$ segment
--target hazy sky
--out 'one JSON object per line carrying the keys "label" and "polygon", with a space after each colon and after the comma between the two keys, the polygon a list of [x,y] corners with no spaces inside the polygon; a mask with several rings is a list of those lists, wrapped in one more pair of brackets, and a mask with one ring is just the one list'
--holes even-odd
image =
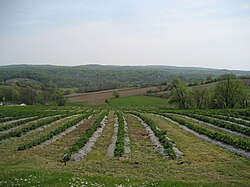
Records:
{"label": "hazy sky", "polygon": [[100,64],[119,65],[165,65],[206,67],[250,70],[250,0],[0,0],[0,65],[13,64],[43,64],[66,65]]}

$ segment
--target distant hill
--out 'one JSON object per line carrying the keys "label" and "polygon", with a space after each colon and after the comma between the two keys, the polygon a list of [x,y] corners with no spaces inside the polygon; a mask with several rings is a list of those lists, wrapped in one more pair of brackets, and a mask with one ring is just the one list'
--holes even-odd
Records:
{"label": "distant hill", "polygon": [[175,76],[187,82],[192,82],[204,80],[209,76],[216,78],[221,75],[227,73],[233,73],[238,76],[250,76],[250,71],[227,70],[211,69],[207,68],[185,67],[161,66],[111,66],[93,65],[71,66],[35,65],[12,65],[8,66],[0,66],[0,80],[1,84],[5,84],[11,80],[26,79],[33,80],[46,85],[48,82],[52,82],[62,88],[80,88],[82,92],[129,87],[153,85],[159,85],[171,81]]}

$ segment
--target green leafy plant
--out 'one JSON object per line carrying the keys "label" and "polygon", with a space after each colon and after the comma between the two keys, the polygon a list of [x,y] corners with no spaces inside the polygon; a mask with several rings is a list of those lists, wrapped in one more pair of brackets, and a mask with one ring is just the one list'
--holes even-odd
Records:
{"label": "green leafy plant", "polygon": [[124,153],[124,145],[125,133],[124,120],[121,112],[116,112],[116,115],[118,119],[118,131],[116,145],[114,152],[114,155],[117,156],[122,156]]}

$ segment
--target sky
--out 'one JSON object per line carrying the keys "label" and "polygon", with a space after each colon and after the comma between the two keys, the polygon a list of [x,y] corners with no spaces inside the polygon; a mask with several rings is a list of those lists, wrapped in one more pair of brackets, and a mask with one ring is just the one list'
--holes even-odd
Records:
{"label": "sky", "polygon": [[115,65],[158,65],[204,67],[226,69],[250,70],[250,0],[0,0],[0,65],[19,64],[41,64],[64,65],[68,66],[90,64]]}

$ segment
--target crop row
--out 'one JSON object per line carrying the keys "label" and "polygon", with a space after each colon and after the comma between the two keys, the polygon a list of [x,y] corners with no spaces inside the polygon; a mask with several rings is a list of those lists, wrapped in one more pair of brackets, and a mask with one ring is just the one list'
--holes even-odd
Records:
{"label": "crop row", "polygon": [[237,137],[233,137],[227,134],[220,132],[211,130],[204,127],[194,125],[193,123],[185,119],[180,118],[171,114],[161,114],[164,116],[177,122],[182,125],[183,125],[192,130],[193,130],[198,133],[201,134],[205,135],[210,138],[233,146],[239,148],[243,149],[247,151],[250,151],[250,141],[248,140]]}
{"label": "crop row", "polygon": [[18,121],[8,124],[0,126],[0,131],[7,130],[11,128],[16,127],[23,124],[33,121],[37,120],[38,119],[43,117],[41,116],[37,116],[35,117],[34,117]]}
{"label": "crop row", "polygon": [[52,118],[45,119],[41,121],[35,122],[31,124],[20,129],[15,130],[8,132],[10,133],[1,134],[0,137],[0,141],[3,140],[13,137],[20,137],[25,134],[32,130],[34,130],[38,128],[51,123],[58,120],[69,116],[73,114],[72,113],[68,113],[63,115],[58,116],[50,117]]}
{"label": "crop row", "polygon": [[206,110],[206,112],[209,112],[213,114],[218,115],[218,114],[221,115],[231,117],[241,118],[246,120],[250,120],[250,111],[248,110],[232,110],[228,109],[226,110]]}
{"label": "crop row", "polygon": [[[23,120],[22,120],[8,124],[0,126],[0,131],[11,129],[11,128],[16,127],[23,124],[33,121],[46,117],[52,116],[55,115],[55,112],[50,112],[42,114],[41,114],[35,117],[30,118]],[[62,115],[66,114],[69,115],[73,115],[78,113],[80,112],[69,112],[65,113],[66,112],[60,114]],[[56,114],[59,114],[57,111]]]}
{"label": "crop row", "polygon": [[118,119],[118,128],[117,139],[115,148],[114,153],[115,156],[122,156],[124,153],[124,147],[125,133],[125,129],[124,120],[121,112],[119,111],[120,112],[116,112],[116,115]]}
{"label": "crop row", "polygon": [[233,122],[239,124],[250,127],[250,122],[244,120],[238,119],[233,118],[233,117],[221,115],[207,114],[205,113],[204,115],[220,119],[227,121]]}
{"label": "crop row", "polygon": [[38,145],[50,139],[54,136],[58,134],[75,125],[84,119],[88,117],[93,113],[89,112],[68,122],[52,131],[47,134],[40,137],[39,138],[28,143],[21,144],[18,148],[18,150],[24,150]]}
{"label": "crop row", "polygon": [[165,133],[161,130],[158,128],[157,127],[153,121],[147,118],[141,114],[137,112],[128,112],[131,114],[135,115],[140,118],[151,128],[154,133],[158,138],[162,146],[164,147],[165,151],[169,157],[173,159],[176,158],[176,155],[173,149],[173,145],[172,144],[166,137]]}
{"label": "crop row", "polygon": [[86,143],[87,143],[94,133],[100,126],[100,124],[103,119],[107,114],[108,116],[108,112],[102,112],[95,122],[89,127],[71,147],[67,150],[63,159],[65,161],[69,161],[74,153],[78,152],[80,149],[84,147]]}
{"label": "crop row", "polygon": [[225,122],[218,119],[216,119],[209,117],[197,114],[184,113],[186,114],[184,115],[186,115],[193,118],[206,122],[210,123],[216,126],[224,128],[237,132],[241,133],[245,135],[250,136],[250,129],[242,126],[238,126],[240,125]]}
{"label": "crop row", "polygon": [[225,113],[218,112],[211,110],[196,110],[192,111],[193,110],[189,111],[180,111],[177,113],[185,113],[185,114],[187,113],[198,114],[207,116],[215,118],[220,119],[227,121],[232,122],[246,126],[250,127],[250,122],[245,120],[240,119],[242,118],[237,118],[233,116],[235,115],[230,115],[230,113],[227,115],[223,114]]}
{"label": "crop row", "polygon": [[14,119],[11,117],[4,117],[0,118],[0,123],[1,123],[12,120]]}
{"label": "crop row", "polygon": [[0,118],[0,123],[6,122],[9,121],[16,120],[29,117],[33,115],[34,114],[20,114],[17,116],[11,116]]}
{"label": "crop row", "polygon": [[46,111],[46,114],[44,111],[36,110],[21,110],[20,112],[20,108],[19,110],[8,110],[3,114],[1,115],[5,117],[0,118],[0,123],[8,121],[20,119],[25,118],[36,116],[41,116],[39,115],[47,114],[56,115],[62,113],[59,111],[53,111],[55,110],[50,111]]}

